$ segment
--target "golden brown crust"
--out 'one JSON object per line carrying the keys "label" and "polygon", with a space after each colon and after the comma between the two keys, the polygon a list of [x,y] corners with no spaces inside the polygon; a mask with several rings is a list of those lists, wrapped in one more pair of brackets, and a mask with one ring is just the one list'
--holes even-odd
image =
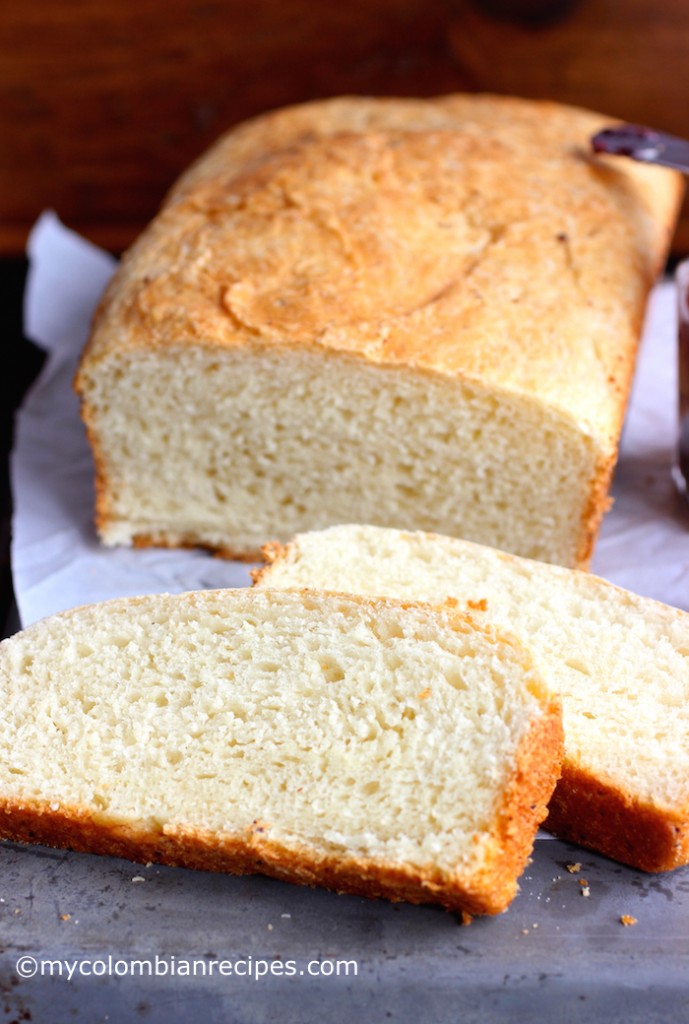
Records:
{"label": "golden brown crust", "polygon": [[530,838],[545,819],[554,784],[560,775],[564,745],[561,706],[559,700],[553,696],[545,713],[533,726],[521,750],[514,775],[505,793],[503,809],[497,813],[494,831],[496,856],[495,870],[504,876],[503,889],[510,878],[518,877],[525,867],[532,845]]}
{"label": "golden brown crust", "polygon": [[277,563],[289,557],[289,553],[294,547],[294,541],[284,546],[281,542],[273,540],[268,542],[261,547],[260,554],[263,564],[256,567],[250,573],[253,586],[259,585],[264,576],[269,576],[271,567]]}
{"label": "golden brown crust", "polygon": [[610,507],[612,500],[609,496],[609,490],[617,456],[616,452],[599,459],[594,478],[592,482],[587,502],[583,514],[579,545],[572,565],[573,569],[587,570],[590,564],[596,539],[600,528],[603,517]]}
{"label": "golden brown crust", "polygon": [[259,873],[297,884],[323,887],[371,898],[382,897],[416,903],[438,903],[450,909],[467,909],[470,913],[491,914],[503,911],[514,894],[510,888],[488,894],[477,892],[430,870],[426,874],[406,868],[370,863],[354,857],[314,856],[314,851],[306,847],[301,850],[285,847],[267,837],[261,824],[241,836],[219,836],[195,830],[169,829],[154,832],[95,821],[87,812],[77,808],[54,811],[47,806],[30,806],[7,801],[0,805],[0,838],[127,858],[142,863],[151,862],[190,868],[238,874]]}
{"label": "golden brown crust", "polygon": [[242,550],[225,546],[210,545],[194,536],[180,539],[178,535],[173,538],[164,534],[148,534],[140,533],[135,536],[132,542],[133,547],[143,549],[154,547],[165,547],[177,549],[195,549],[200,548],[208,551],[219,558],[250,563],[257,561],[260,557],[260,549]]}
{"label": "golden brown crust", "polygon": [[618,861],[647,872],[662,872],[689,863],[689,812],[681,816],[677,812],[643,802],[571,763],[565,759],[560,780],[552,797],[544,827],[559,837],[586,847]]}
{"label": "golden brown crust", "polygon": [[[530,393],[535,383],[546,401],[554,384],[543,377],[543,368],[561,363],[548,328],[566,328],[573,310],[567,298],[584,272],[588,307],[611,312],[623,296],[622,336],[597,354],[623,391],[629,364],[630,335],[637,333],[645,295],[663,257],[681,189],[681,178],[672,172],[587,156],[588,137],[606,118],[572,108],[499,97],[457,96],[425,101],[350,99],[319,102],[268,114],[228,134],[175,186],[162,212],[128,254],[100,306],[86,361],[97,359],[107,347],[151,349],[167,343],[237,345],[260,337],[264,344],[301,343],[354,353],[374,363],[416,366],[448,375],[461,374]],[[295,250],[304,256],[315,241],[319,247],[319,287],[294,270]],[[380,252],[380,227],[403,234],[408,252],[396,252],[394,265]],[[508,275],[494,285],[503,294],[511,282],[521,295],[514,320],[505,301],[492,302],[493,274],[499,268]],[[550,190],[542,210],[529,207],[519,189],[537,183]],[[546,330],[534,331],[522,355],[513,339],[545,320]],[[551,396],[571,405],[567,379],[556,384]],[[456,218],[434,236],[441,213]],[[583,347],[579,330],[565,344]],[[533,262],[554,265],[555,279]],[[264,252],[267,236],[274,244],[272,260]],[[563,231],[568,214],[572,219],[571,238]],[[183,243],[187,255],[182,265],[176,255]],[[433,241],[420,264],[419,250]],[[488,334],[497,325],[502,329],[493,341]],[[357,210],[356,225],[346,215]],[[477,263],[476,250],[487,250]],[[271,290],[279,286],[279,303]]]}
{"label": "golden brown crust", "polygon": [[545,815],[547,801],[555,785],[562,756],[562,727],[560,705],[553,700],[535,723],[525,741],[491,834],[493,855],[485,869],[472,877],[462,877],[461,871],[451,874],[432,865],[423,870],[353,856],[324,854],[305,844],[286,845],[271,838],[269,824],[258,822],[241,834],[217,834],[183,826],[147,827],[112,821],[78,807],[55,807],[40,801],[0,800],[0,838],[127,858],[142,863],[149,862],[236,874],[259,873],[301,885],[319,885],[340,892],[419,903],[436,903],[452,910],[463,910],[473,914],[497,914],[506,909],[517,891],[516,877],[522,872],[532,848],[535,829]]}

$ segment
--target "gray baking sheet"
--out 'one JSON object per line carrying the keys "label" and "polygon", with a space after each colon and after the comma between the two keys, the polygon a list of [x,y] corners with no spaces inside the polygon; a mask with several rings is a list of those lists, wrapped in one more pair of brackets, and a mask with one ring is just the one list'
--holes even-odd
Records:
{"label": "gray baking sheet", "polygon": [[[518,896],[506,914],[465,924],[442,909],[368,900],[302,888],[259,877],[237,878],[6,843],[0,847],[3,871],[0,892],[2,1009],[6,1020],[167,1022],[191,1017],[210,1022],[409,1021],[642,1021],[689,1020],[689,868],[652,877],[545,836],[538,839]],[[105,551],[92,530],[92,467],[70,382],[95,303],[113,269],[115,261],[64,228],[53,213],[41,217],[31,237],[26,332],[49,352],[46,366],[19,413],[11,471],[15,506],[12,560],[19,612],[23,624],[75,604],[127,594],[249,584],[248,567],[189,551]],[[676,440],[675,296],[671,281],[664,281],[652,295],[614,487],[615,504],[605,521],[593,567],[600,575],[640,593],[689,610],[689,512],[671,482]]]}

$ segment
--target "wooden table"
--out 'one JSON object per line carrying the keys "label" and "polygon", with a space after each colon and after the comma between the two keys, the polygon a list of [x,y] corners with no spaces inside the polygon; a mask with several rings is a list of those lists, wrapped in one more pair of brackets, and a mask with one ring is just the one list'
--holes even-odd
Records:
{"label": "wooden table", "polygon": [[[555,99],[609,112],[613,116],[689,136],[686,65],[689,48],[689,6],[682,0],[412,0],[167,0],[37,0],[0,6],[0,254],[20,255],[28,229],[42,209],[52,206],[68,225],[113,251],[121,250],[153,215],[163,195],[178,173],[223,131],[239,120],[274,106],[341,93],[429,95],[458,90],[489,91]],[[677,251],[689,251],[689,206],[674,242]]]}

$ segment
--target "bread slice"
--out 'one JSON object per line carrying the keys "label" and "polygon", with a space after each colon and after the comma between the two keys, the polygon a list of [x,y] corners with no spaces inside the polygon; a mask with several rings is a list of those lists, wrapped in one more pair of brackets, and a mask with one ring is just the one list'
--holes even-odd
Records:
{"label": "bread slice", "polygon": [[259,574],[259,586],[329,588],[363,594],[393,595],[400,599],[443,601],[451,597],[475,618],[514,632],[530,648],[545,678],[562,693],[565,749],[562,774],[551,802],[546,827],[561,836],[648,872],[666,870],[689,862],[689,614],[629,593],[587,573],[541,564],[447,537],[352,525],[301,535],[285,548],[275,545],[265,549],[270,564]]}
{"label": "bread slice", "polygon": [[586,566],[605,507],[648,290],[665,260],[682,190],[679,173],[590,153],[590,138],[609,118],[557,104],[486,95],[456,95],[426,100],[346,97],[295,106],[259,117],[230,131],[175,184],[161,212],[125,257],[101,304],[76,380],[96,464],[97,526],[105,544],[200,544],[237,558],[256,558],[265,540],[345,521],[439,531],[563,565]]}
{"label": "bread slice", "polygon": [[561,712],[520,645],[449,610],[391,601],[242,589],[123,599],[75,609],[39,623],[0,644],[0,690],[4,715],[0,743],[0,837],[208,869],[263,873],[295,882],[492,914],[510,903],[557,777],[562,750]]}

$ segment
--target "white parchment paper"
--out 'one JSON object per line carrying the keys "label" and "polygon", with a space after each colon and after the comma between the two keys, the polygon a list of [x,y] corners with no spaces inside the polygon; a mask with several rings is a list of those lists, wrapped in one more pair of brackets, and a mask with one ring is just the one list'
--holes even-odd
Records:
{"label": "white parchment paper", "polygon": [[[224,561],[200,551],[105,549],[96,538],[93,526],[93,467],[72,385],[76,363],[88,333],[92,312],[116,264],[112,258],[65,228],[50,211],[39,219],[30,237],[25,316],[25,333],[48,353],[46,365],[18,413],[11,467],[14,504],[12,567],[19,614],[22,626],[67,607],[113,597],[164,591],[173,592],[212,587],[243,586],[251,582],[246,564]],[[689,610],[689,507],[677,493],[671,476],[677,438],[676,393],[676,316],[673,284],[667,280],[656,287],[650,304],[613,492],[616,504],[606,517],[592,567],[596,573],[631,590]]]}

